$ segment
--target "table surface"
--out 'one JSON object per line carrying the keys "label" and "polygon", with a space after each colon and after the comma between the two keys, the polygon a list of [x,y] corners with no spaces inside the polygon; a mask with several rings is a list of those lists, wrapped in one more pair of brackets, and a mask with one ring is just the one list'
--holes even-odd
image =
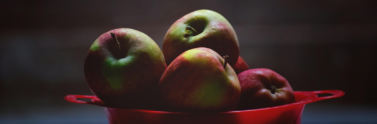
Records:
{"label": "table surface", "polygon": [[[107,118],[102,108],[97,106],[75,104],[71,106],[63,108],[33,108],[15,111],[8,112],[0,111],[0,123],[3,124],[52,124],[50,123],[59,124],[107,124],[108,122]],[[357,105],[342,105],[320,104],[313,103],[306,106],[302,116],[302,124],[352,124],[356,123],[369,124],[377,124],[377,106]]]}

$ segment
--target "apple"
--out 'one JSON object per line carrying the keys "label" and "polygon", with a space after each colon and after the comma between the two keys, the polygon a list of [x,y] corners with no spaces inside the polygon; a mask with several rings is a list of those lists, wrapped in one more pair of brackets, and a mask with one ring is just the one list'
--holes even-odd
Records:
{"label": "apple", "polygon": [[90,47],[85,60],[84,67],[85,76],[88,84],[92,92],[108,106],[120,108],[149,108],[153,106],[156,101],[156,93],[158,93],[158,82],[166,67],[163,54],[158,45],[147,35],[139,31],[128,28],[119,28],[117,29],[111,30],[99,36]]}
{"label": "apple", "polygon": [[238,39],[236,34],[233,28],[229,22],[223,16],[218,13],[211,10],[207,10],[203,9],[192,12],[182,17],[175,22],[168,30],[164,38],[162,49],[165,58],[168,65],[179,55],[187,50],[198,47],[206,47],[211,49],[215,51],[222,56],[229,55],[229,63],[231,66],[235,65],[238,59],[239,55]]}
{"label": "apple", "polygon": [[239,79],[242,91],[240,101],[237,109],[241,110],[250,109],[262,108],[275,106],[287,104],[295,102],[295,98],[294,93],[289,83],[285,78],[274,71],[270,69],[264,68],[257,68],[255,69],[250,69],[246,71],[242,72],[238,74],[238,79]]}
{"label": "apple", "polygon": [[243,59],[241,56],[239,56],[237,62],[233,67],[234,71],[238,74],[249,69],[248,65],[247,64]]}
{"label": "apple", "polygon": [[227,58],[223,59],[219,54],[208,48],[200,47],[198,48],[190,49],[180,55],[167,67],[160,80],[159,85],[160,96],[163,102],[168,106],[167,110],[171,111],[188,112],[215,112],[235,110],[239,100],[241,91],[241,88],[236,74],[232,68],[227,62]]}

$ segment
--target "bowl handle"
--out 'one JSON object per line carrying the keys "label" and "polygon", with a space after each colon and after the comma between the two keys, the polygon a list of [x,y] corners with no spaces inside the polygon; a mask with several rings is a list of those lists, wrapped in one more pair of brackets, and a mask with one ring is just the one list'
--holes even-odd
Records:
{"label": "bowl handle", "polygon": [[[320,91],[311,91],[316,95],[312,102],[314,102],[322,100],[335,98],[343,96],[345,93],[343,91],[339,90],[324,90]],[[325,95],[327,96],[318,96],[320,95]],[[332,95],[327,95],[329,94],[330,94]]]}
{"label": "bowl handle", "polygon": [[[102,100],[101,100],[97,97],[94,95],[68,95],[64,97],[67,101],[74,103],[85,104],[89,104],[101,106],[105,106],[105,105]],[[91,99],[91,103],[90,101],[85,101],[79,100],[76,98],[80,98]]]}

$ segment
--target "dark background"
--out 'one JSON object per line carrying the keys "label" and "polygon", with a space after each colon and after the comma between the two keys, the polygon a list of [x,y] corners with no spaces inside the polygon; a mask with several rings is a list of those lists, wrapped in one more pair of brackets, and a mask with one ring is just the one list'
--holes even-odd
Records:
{"label": "dark background", "polygon": [[269,68],[285,76],[295,91],[307,91],[337,89],[346,92],[344,97],[307,104],[303,116],[303,123],[376,123],[377,110],[376,103],[377,37],[377,2],[373,0],[354,1],[334,0],[314,0],[310,1],[294,0],[277,1],[267,0],[260,1],[252,0],[233,1],[229,0],[206,0],[192,1],[188,0],[156,1],[151,0],[137,1],[64,0],[60,1],[36,0],[30,1],[22,0],[1,1],[0,9],[0,123],[107,123],[107,118],[101,107],[76,104],[65,101],[63,97],[70,94],[92,95],[85,81],[83,70],[83,65],[86,54],[90,46],[99,35],[111,29],[124,27],[136,29],[149,35],[161,47],[165,33],[173,22],[187,13],[200,9],[209,9],[219,12],[232,24],[238,36],[241,55],[251,68]]}

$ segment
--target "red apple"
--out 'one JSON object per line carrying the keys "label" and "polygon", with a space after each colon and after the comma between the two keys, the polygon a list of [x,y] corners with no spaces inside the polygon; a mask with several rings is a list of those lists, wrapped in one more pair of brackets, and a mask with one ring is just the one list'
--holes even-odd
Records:
{"label": "red apple", "polygon": [[209,48],[199,47],[187,51],[178,56],[167,68],[160,79],[159,85],[160,95],[162,99],[169,108],[167,110],[171,111],[190,112],[214,112],[234,110],[238,103],[241,91],[241,88],[236,74],[229,64],[217,53]]}
{"label": "red apple", "polygon": [[241,57],[242,56],[239,56],[237,62],[234,66],[232,66],[236,73],[238,74],[249,69],[248,65],[247,64]]}
{"label": "red apple", "polygon": [[204,10],[198,10],[190,13],[177,20],[169,29],[164,37],[164,41],[162,47],[163,53],[165,57],[166,61],[168,65],[178,56],[182,53],[190,49],[198,47],[206,47],[211,49],[215,51],[222,56],[229,55],[229,64],[232,66],[236,64],[239,54],[238,39],[236,34],[233,28],[229,22],[220,14],[216,12],[211,10]]}
{"label": "red apple", "polygon": [[120,28],[118,29],[111,30],[103,34],[96,39],[90,48],[85,61],[84,70],[87,83],[94,94],[104,102],[107,106],[121,108],[137,108],[148,109],[156,104],[158,82],[166,67],[164,58],[162,52],[157,44],[147,35],[137,30],[126,28]]}
{"label": "red apple", "polygon": [[240,73],[238,76],[241,86],[242,91],[240,101],[238,107],[239,110],[260,108],[269,107],[287,104],[295,102],[295,98],[294,93],[290,85],[286,79],[282,76],[270,69],[262,68],[258,68],[256,69],[250,69],[246,71]]}

